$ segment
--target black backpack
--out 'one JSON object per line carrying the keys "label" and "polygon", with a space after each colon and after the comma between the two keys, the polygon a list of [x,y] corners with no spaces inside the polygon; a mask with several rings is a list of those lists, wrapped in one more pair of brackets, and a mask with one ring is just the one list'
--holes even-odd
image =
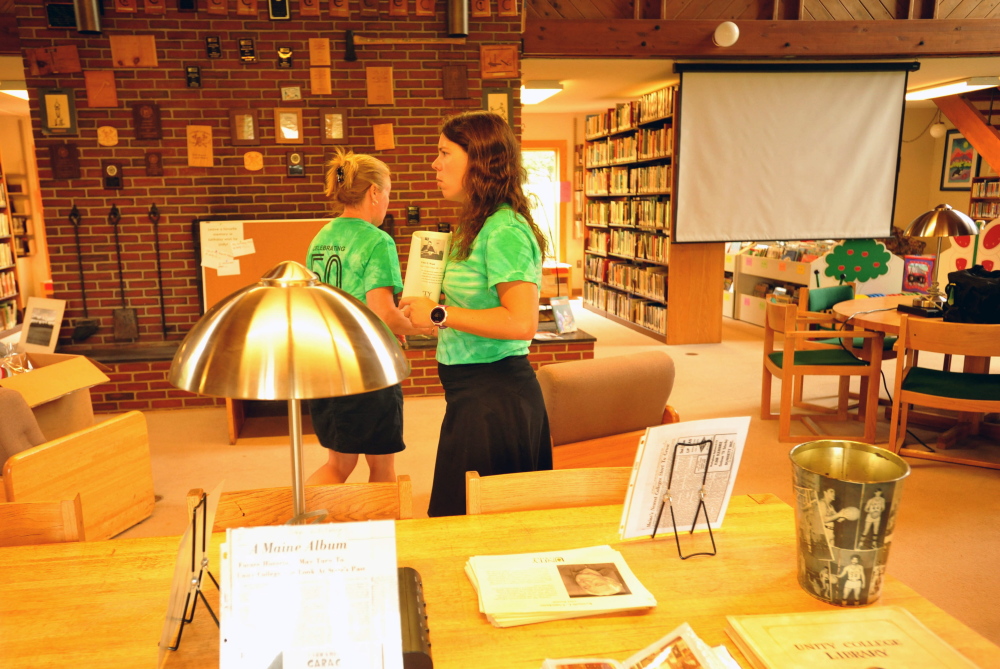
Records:
{"label": "black backpack", "polygon": [[968,269],[948,273],[949,282],[946,288],[947,299],[943,317],[944,321],[953,322],[988,324],[1000,324],[1000,270],[988,271],[981,265],[976,265]]}

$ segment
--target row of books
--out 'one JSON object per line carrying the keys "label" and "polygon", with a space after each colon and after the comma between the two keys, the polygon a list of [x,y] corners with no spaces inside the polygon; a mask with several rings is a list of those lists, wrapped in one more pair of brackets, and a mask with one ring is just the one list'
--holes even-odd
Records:
{"label": "row of books", "polygon": [[638,158],[643,160],[668,157],[672,155],[673,143],[673,126],[665,126],[661,128],[640,128],[637,135],[637,150]]}
{"label": "row of books", "polygon": [[969,216],[975,219],[990,219],[1000,217],[1000,202],[971,202]]}
{"label": "row of books", "polygon": [[971,188],[971,197],[1000,197],[1000,181],[995,180],[993,181],[973,181]]}
{"label": "row of books", "polygon": [[641,124],[660,120],[673,115],[675,87],[667,87],[646,94],[637,100],[619,103],[603,112],[596,114],[587,115],[585,122],[585,137],[594,137],[627,130],[634,128]]}
{"label": "row of books", "polygon": [[666,334],[666,306],[621,292],[596,283],[585,281],[583,297],[585,302],[597,308],[661,334]]}
{"label": "row of books", "polygon": [[588,229],[586,243],[586,252],[591,253],[596,253],[602,255],[608,254],[608,234],[596,229]]}
{"label": "row of books", "polygon": [[611,195],[633,195],[669,193],[672,185],[672,166],[668,164],[636,167],[619,167],[601,168],[588,171],[585,177],[585,189],[587,194],[592,196]]}
{"label": "row of books", "polygon": [[829,251],[837,245],[836,241],[828,240],[823,241],[801,242],[778,242],[770,244],[758,243],[752,244],[743,251],[746,255],[785,260],[796,262],[810,262]]}
{"label": "row of books", "polygon": [[14,258],[11,246],[7,243],[0,243],[0,269],[6,268],[14,264]]}
{"label": "row of books", "polygon": [[609,138],[587,143],[586,152],[587,167],[592,168],[643,160],[664,158],[672,155],[673,141],[673,130],[670,125],[663,128],[651,129],[640,128],[636,134]]}
{"label": "row of books", "polygon": [[670,240],[666,235],[636,229],[620,228],[610,228],[607,232],[597,228],[590,228],[587,235],[588,239],[586,248],[587,252],[607,254],[659,263],[667,263],[669,259]]}
{"label": "row of books", "polygon": [[649,299],[665,302],[667,293],[668,267],[641,267],[628,263],[616,261],[610,261],[607,266],[606,275],[606,283],[614,287],[640,295]]}
{"label": "row of books", "polygon": [[606,201],[588,201],[585,210],[587,224],[596,227],[618,226],[623,227],[634,227],[651,230],[669,230],[671,217],[671,205],[668,197],[659,196],[637,199]]}
{"label": "row of books", "polygon": [[0,237],[7,237],[11,235],[10,221],[9,217],[7,213],[0,212]]}

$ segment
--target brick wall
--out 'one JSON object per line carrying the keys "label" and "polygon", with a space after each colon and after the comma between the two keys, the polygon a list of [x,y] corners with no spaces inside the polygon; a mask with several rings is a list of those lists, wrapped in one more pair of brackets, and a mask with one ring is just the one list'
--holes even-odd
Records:
{"label": "brick wall", "polygon": [[[111,364],[110,382],[94,387],[91,392],[95,412],[106,413],[134,410],[191,408],[224,404],[223,400],[195,395],[175,388],[167,380],[170,361],[158,362],[136,362]],[[402,383],[405,396],[422,396],[443,395],[443,389],[436,371],[435,348],[407,349],[406,354],[411,366],[411,374]],[[594,341],[575,343],[554,342],[534,343],[529,347],[529,360],[535,370],[547,364],[573,360],[590,359],[594,358]]]}
{"label": "brick wall", "polygon": [[[322,193],[323,159],[336,147],[320,144],[319,107],[347,110],[349,148],[381,157],[393,171],[392,213],[401,257],[405,259],[413,227],[406,226],[406,205],[421,207],[421,227],[435,229],[437,222],[454,222],[455,209],[440,200],[431,169],[441,120],[454,112],[481,108],[483,85],[514,88],[514,118],[519,122],[518,79],[481,80],[480,45],[520,43],[520,17],[498,18],[494,2],[491,18],[469,18],[469,35],[464,45],[417,44],[357,45],[357,62],[345,62],[346,30],[368,37],[446,38],[446,3],[436,0],[433,17],[416,17],[411,2],[408,17],[389,17],[389,2],[378,2],[379,17],[361,17],[358,3],[350,2],[350,19],[331,19],[328,2],[320,0],[321,18],[300,18],[299,3],[293,2],[291,21],[269,21],[266,2],[259,2],[256,17],[236,16],[236,1],[229,0],[226,17],[204,12],[180,13],[170,1],[163,16],[147,15],[142,1],[134,14],[117,13],[112,2],[106,0],[101,35],[81,35],[74,29],[47,29],[43,2],[16,2],[16,15],[31,102],[31,113],[55,297],[67,300],[63,330],[66,345],[75,320],[84,316],[84,292],[88,317],[100,320],[100,330],[84,343],[95,347],[126,346],[113,340],[113,309],[123,307],[113,229],[107,218],[112,203],[120,210],[126,304],[138,311],[139,344],[180,339],[199,317],[196,248],[191,235],[193,219],[210,217],[238,219],[323,217],[329,210]],[[82,70],[112,70],[109,35],[154,35],[158,67],[115,69],[118,107],[88,108],[83,72],[31,75],[29,50],[76,45]],[[56,138],[42,133],[38,89],[59,87],[71,91],[77,109],[78,134]],[[132,362],[117,372],[134,376],[118,384],[132,389],[103,394],[99,406],[125,408],[154,408],[157,402],[191,404],[163,387],[138,389],[142,382]],[[331,43],[333,95],[311,95],[308,38],[327,37]],[[306,143],[302,145],[276,145],[271,109],[277,107],[302,107]],[[393,66],[396,104],[388,106],[367,105],[365,66]],[[187,125],[207,125],[213,127],[213,167],[187,167],[186,130]],[[229,110],[257,108],[262,139],[259,146],[230,145]],[[136,140],[132,122],[132,103],[153,102],[160,106],[163,139]],[[81,177],[54,180],[49,148],[65,141],[77,145]],[[442,66],[466,65],[468,76],[468,99],[442,99]],[[153,203],[161,213],[159,229],[167,334],[162,333],[153,227],[146,214]],[[100,163],[107,160],[123,163],[124,189],[104,190]],[[372,124],[392,122],[397,148],[375,153]],[[73,204],[80,210],[84,282],[81,286],[73,232],[68,216]],[[285,155],[301,149],[306,160],[305,178],[286,177]],[[254,38],[258,62],[246,65],[239,58],[238,38]],[[118,129],[118,146],[98,146],[97,127],[109,125]],[[145,153],[161,153],[164,176],[146,176]],[[248,172],[242,158],[248,150],[263,153],[264,169]],[[186,87],[185,66],[201,67],[202,89]],[[293,69],[278,69],[277,46],[293,48]],[[207,36],[220,37],[223,57],[210,60],[205,53]],[[300,86],[302,101],[281,101],[281,86]],[[136,393],[134,400],[113,400],[122,392]]]}

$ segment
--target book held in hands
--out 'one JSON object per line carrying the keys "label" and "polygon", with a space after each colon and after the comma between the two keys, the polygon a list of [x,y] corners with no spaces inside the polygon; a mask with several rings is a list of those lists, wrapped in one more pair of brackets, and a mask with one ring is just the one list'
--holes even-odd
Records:
{"label": "book held in hands", "polygon": [[402,297],[426,297],[437,303],[440,298],[445,266],[450,253],[451,233],[423,230],[418,230],[412,235],[404,281]]}

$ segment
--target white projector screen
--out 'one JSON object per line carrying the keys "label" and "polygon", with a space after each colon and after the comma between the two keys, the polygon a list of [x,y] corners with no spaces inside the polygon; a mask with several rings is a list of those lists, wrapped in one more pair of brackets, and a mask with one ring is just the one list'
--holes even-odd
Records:
{"label": "white projector screen", "polygon": [[884,66],[860,67],[797,69],[793,66],[731,67],[719,72],[722,66],[677,65],[681,75],[674,242],[761,241],[890,237],[898,168],[907,72],[916,68],[913,63],[894,63],[888,72]]}

